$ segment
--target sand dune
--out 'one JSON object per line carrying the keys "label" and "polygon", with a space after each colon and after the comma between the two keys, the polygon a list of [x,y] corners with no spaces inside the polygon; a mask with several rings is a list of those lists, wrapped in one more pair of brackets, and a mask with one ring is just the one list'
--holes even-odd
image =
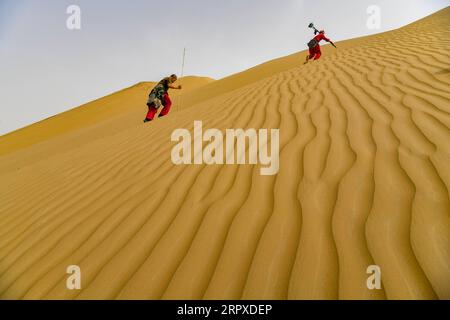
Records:
{"label": "sand dune", "polygon": [[[123,120],[123,117],[133,112],[142,112],[142,101],[145,100],[148,93],[155,84],[154,82],[142,82],[131,87],[73,109],[32,125],[5,135],[0,137],[0,155],[6,154],[65,134],[101,124],[113,118],[121,118],[120,129],[128,127],[135,122],[127,122]],[[213,79],[204,77],[184,77],[178,81],[184,86],[184,94],[188,96],[190,92],[214,81]],[[174,92],[172,95],[176,98],[179,92]]]}
{"label": "sand dune", "polygon": [[[199,80],[201,86],[185,92],[169,117],[144,125],[145,96],[151,84],[146,83],[94,102],[89,109],[66,113],[0,139],[0,299],[450,299],[450,74],[450,7],[427,18],[395,31],[338,43],[339,51],[325,46],[323,59],[303,66],[304,52],[276,60],[231,77],[213,82]],[[170,159],[172,131],[177,128],[192,128],[194,120],[201,120],[207,128],[280,128],[280,170],[277,176],[259,175],[259,165],[223,166],[174,166]],[[66,289],[66,267],[77,264],[82,269],[82,290]],[[368,290],[366,268],[371,265],[379,265],[382,272],[382,290]]]}

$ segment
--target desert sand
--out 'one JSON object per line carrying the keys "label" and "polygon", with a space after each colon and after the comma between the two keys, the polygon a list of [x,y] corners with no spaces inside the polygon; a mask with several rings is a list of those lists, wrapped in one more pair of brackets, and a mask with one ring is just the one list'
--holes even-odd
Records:
{"label": "desert sand", "polygon": [[[147,124],[141,123],[146,111],[146,96],[154,83],[142,83],[0,138],[0,299],[450,299],[450,23],[450,7],[429,17],[394,31],[337,43],[338,51],[326,44],[321,60],[304,65],[305,52],[272,61],[221,80],[193,77],[181,79],[185,91],[171,93],[175,104],[169,116]],[[194,120],[202,120],[206,128],[280,128],[280,171],[274,176],[260,176],[258,165],[208,166],[174,166],[171,161],[171,133],[178,128],[192,128]],[[82,270],[82,290],[68,290],[66,267],[77,264]],[[381,267],[382,290],[369,290],[366,284],[370,264]]]}

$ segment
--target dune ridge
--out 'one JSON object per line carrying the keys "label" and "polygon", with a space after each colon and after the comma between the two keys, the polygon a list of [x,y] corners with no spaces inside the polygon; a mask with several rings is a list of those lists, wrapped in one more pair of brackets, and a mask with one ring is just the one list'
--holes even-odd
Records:
{"label": "dune ridge", "polygon": [[[281,70],[270,64],[263,78],[256,73],[242,74],[243,82],[226,79],[224,89],[208,91],[209,86],[221,87],[219,80],[186,94],[184,107],[176,109],[168,117],[146,125],[139,123],[145,110],[137,107],[114,118],[0,156],[0,299],[450,299],[450,93],[448,89],[450,82],[450,7],[396,31],[346,42],[337,52],[328,47],[321,61],[302,66],[304,54],[288,57]],[[194,120],[202,120],[205,128],[280,128],[280,170],[277,176],[260,176],[258,166],[174,166],[170,160],[170,135],[175,128],[192,128]],[[80,265],[82,272],[82,290],[71,291],[66,289],[67,265]],[[382,290],[369,290],[366,285],[368,265],[379,265],[382,272]]]}
{"label": "dune ridge", "polygon": [[[66,135],[75,132],[84,131],[99,124],[115,118],[123,119],[124,116],[134,111],[141,111],[142,104],[151,89],[155,86],[156,82],[142,82],[127,88],[119,91],[102,98],[98,99],[31,125],[17,130],[7,134],[0,136],[0,155],[7,154],[57,137]],[[184,87],[184,93],[193,91],[215,80],[206,77],[188,76],[178,80]],[[132,124],[125,121],[121,121],[120,126],[115,126],[114,130],[128,128]],[[176,92],[172,94],[176,99],[180,93]],[[104,127],[101,131],[105,131]]]}

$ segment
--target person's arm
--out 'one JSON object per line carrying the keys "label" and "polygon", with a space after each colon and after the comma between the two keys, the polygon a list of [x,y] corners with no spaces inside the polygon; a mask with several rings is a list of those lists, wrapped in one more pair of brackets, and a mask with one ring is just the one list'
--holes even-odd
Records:
{"label": "person's arm", "polygon": [[324,40],[330,43],[333,47],[337,48],[335,44],[329,39],[327,37],[323,36],[323,40]]}
{"label": "person's arm", "polygon": [[170,85],[169,84],[169,88],[174,89],[178,89],[178,90],[183,88],[181,87],[183,86],[179,85],[177,87]]}

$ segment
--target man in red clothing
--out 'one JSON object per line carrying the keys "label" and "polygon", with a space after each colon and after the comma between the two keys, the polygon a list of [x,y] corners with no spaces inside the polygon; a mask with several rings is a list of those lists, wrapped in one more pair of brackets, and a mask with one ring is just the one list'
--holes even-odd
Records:
{"label": "man in red clothing", "polygon": [[[320,44],[319,44],[321,40],[324,40],[330,43],[336,48],[337,48],[333,42],[325,36],[325,30],[320,30],[322,31],[318,31],[318,33],[308,44],[309,50],[309,54],[306,58],[306,62],[304,64],[308,63],[308,61],[312,59],[316,60],[320,59],[322,53],[321,52]],[[315,35],[317,32],[316,30]]]}
{"label": "man in red clothing", "polygon": [[171,84],[177,81],[177,77],[174,73],[172,75],[163,79],[154,87],[149,95],[149,98],[147,104],[149,110],[145,119],[144,123],[152,121],[158,110],[161,104],[164,106],[158,117],[162,117],[168,114],[170,110],[172,103],[168,93],[168,89],[182,89],[182,86],[180,85],[176,87]]}

